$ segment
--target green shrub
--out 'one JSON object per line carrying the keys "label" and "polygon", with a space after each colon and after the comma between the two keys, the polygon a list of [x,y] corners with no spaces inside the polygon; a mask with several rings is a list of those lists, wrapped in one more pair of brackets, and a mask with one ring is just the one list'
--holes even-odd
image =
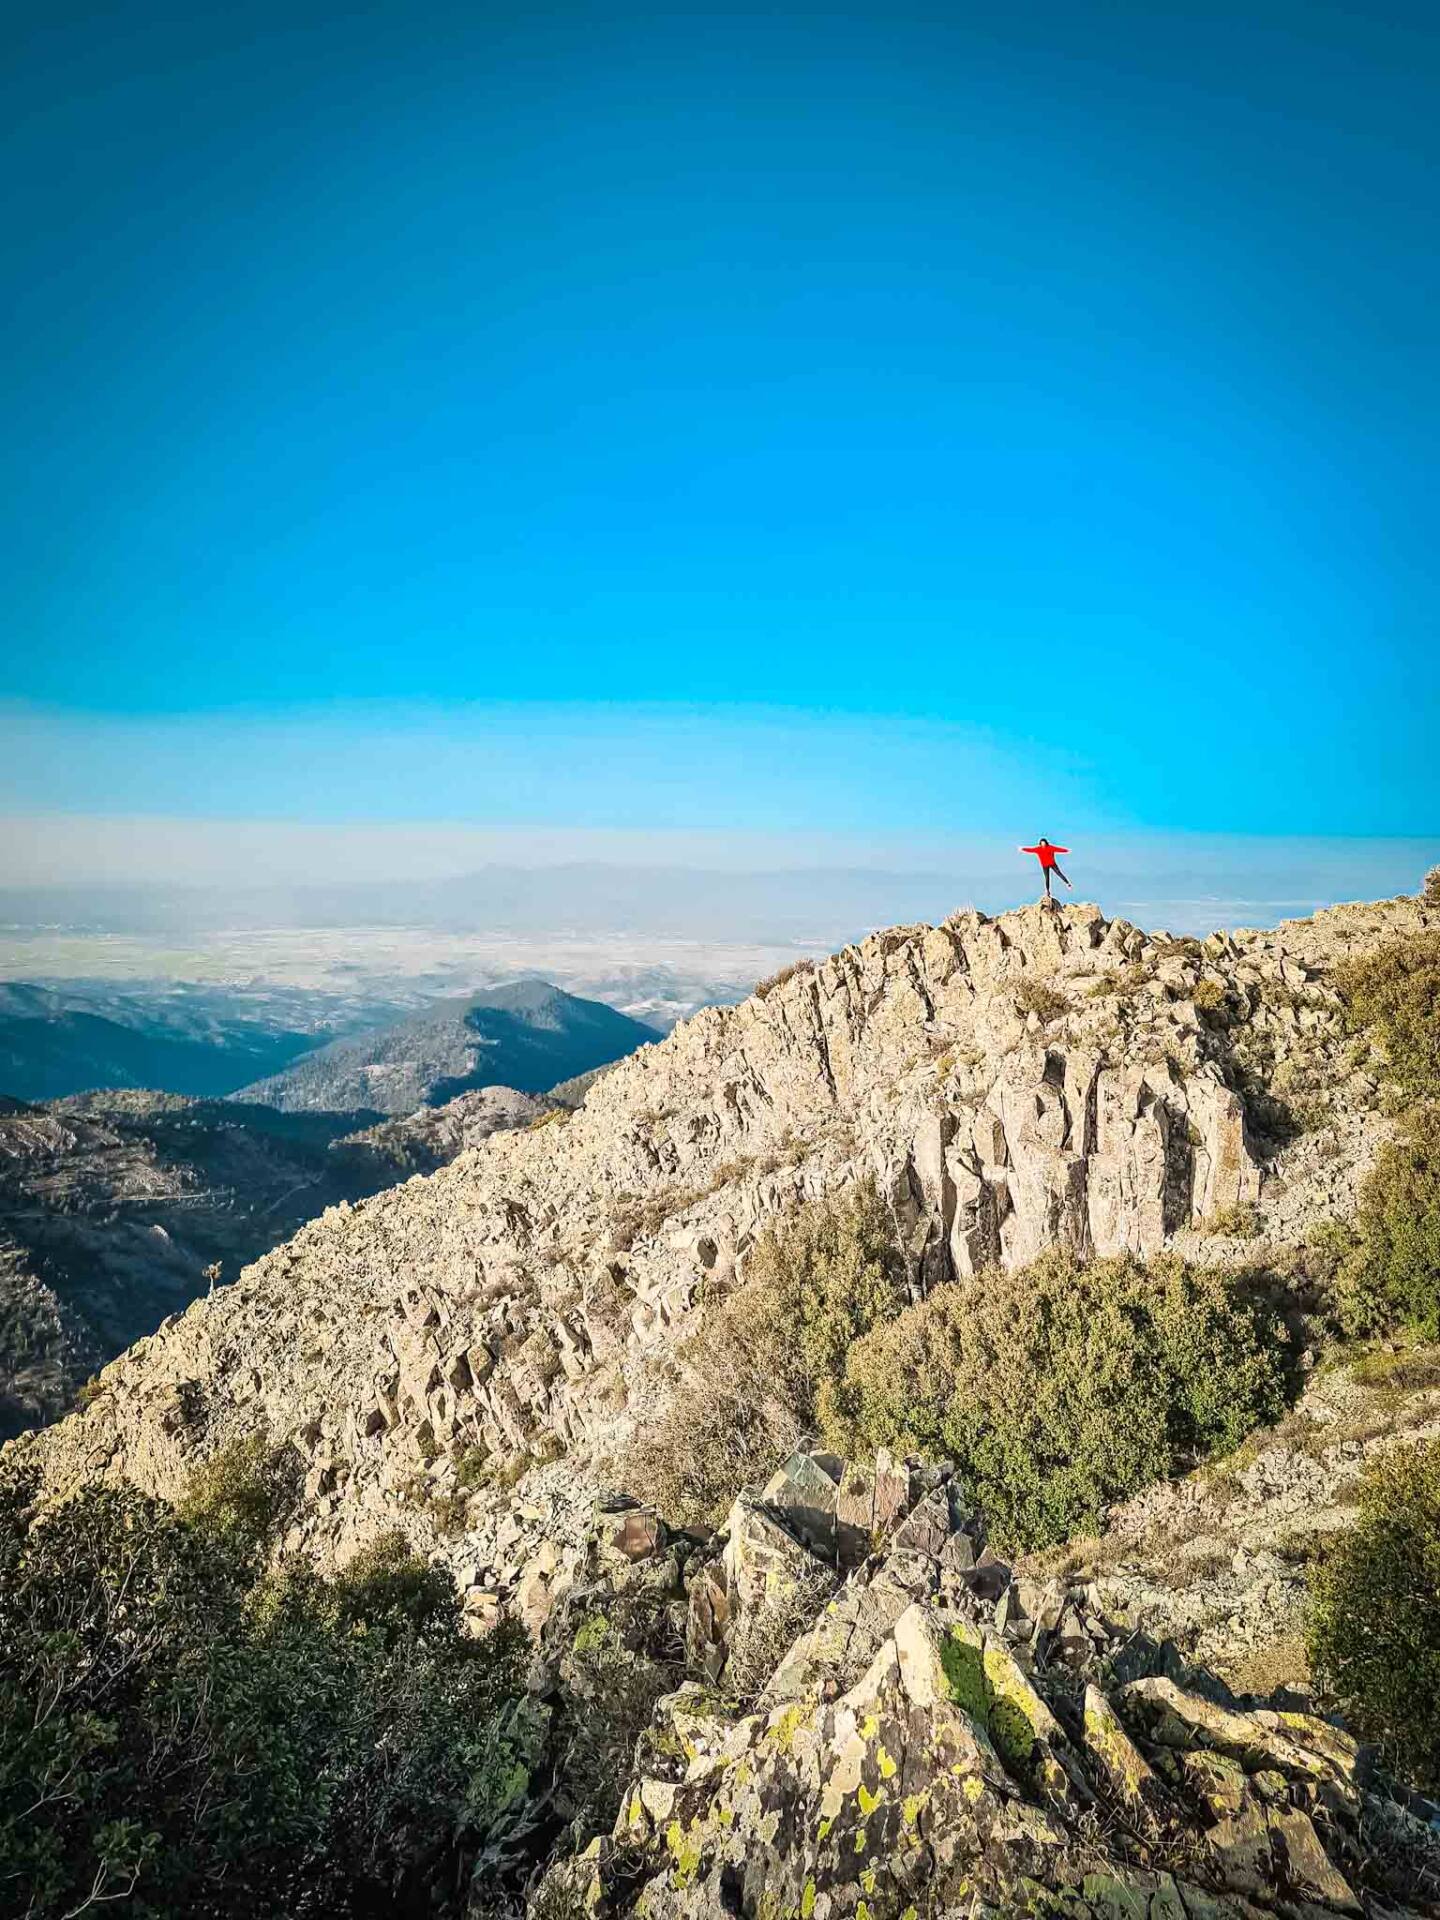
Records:
{"label": "green shrub", "polygon": [[594,1835],[611,1831],[634,1766],[636,1743],[650,1723],[658,1700],[676,1689],[685,1673],[683,1639],[676,1629],[665,1592],[641,1586],[608,1596],[606,1612],[589,1612],[581,1620],[559,1662],[563,1703],[557,1728],[556,1763],[557,1811],[569,1822],[571,1844],[580,1850]]}
{"label": "green shrub", "polygon": [[1380,1042],[1395,1091],[1408,1108],[1400,1118],[1397,1137],[1381,1149],[1364,1184],[1354,1226],[1333,1228],[1323,1254],[1340,1325],[1351,1335],[1379,1334],[1404,1326],[1430,1339],[1440,1338],[1440,934],[1421,933],[1390,943],[1347,964],[1336,974],[1352,1023]]}
{"label": "green shrub", "polygon": [[907,1296],[899,1275],[890,1218],[872,1182],[865,1182],[839,1199],[806,1204],[779,1225],[765,1229],[745,1267],[746,1288],[734,1299],[731,1321],[745,1328],[748,1345],[769,1348],[769,1363],[784,1375],[798,1415],[813,1421],[821,1384],[839,1375],[851,1343],[869,1328],[899,1311]]}
{"label": "green shrub", "polygon": [[42,1920],[109,1904],[161,1920],[342,1916],[410,1911],[459,1915],[466,1864],[519,1826],[526,1776],[520,1639],[508,1631],[481,1643],[463,1635],[451,1584],[386,1541],[333,1581],[296,1568],[256,1575],[249,1498],[238,1533],[225,1516],[237,1476],[232,1465],[189,1503],[192,1519],[135,1492],[93,1488],[41,1515],[33,1510],[34,1483],[13,1467],[0,1483],[0,1877],[6,1908]]}
{"label": "green shrub", "polygon": [[906,1298],[887,1215],[872,1182],[838,1200],[811,1203],[763,1234],[747,1260],[740,1288],[706,1308],[700,1330],[682,1354],[683,1378],[666,1412],[631,1452],[626,1476],[670,1517],[692,1525],[720,1520],[741,1486],[767,1476],[818,1416],[823,1388],[839,1376],[851,1344],[865,1331],[899,1311]]}
{"label": "green shrub", "polygon": [[1196,1010],[1204,1017],[1218,1017],[1228,1009],[1230,1003],[1228,991],[1218,980],[1207,977],[1201,979],[1194,988],[1191,998]]}
{"label": "green shrub", "polygon": [[1065,994],[1048,982],[1027,975],[1019,982],[1014,995],[1016,1006],[1022,1014],[1034,1013],[1043,1024],[1049,1024],[1065,1016],[1070,1010],[1070,1003]]}
{"label": "green shrub", "polygon": [[221,1447],[195,1471],[177,1507],[180,1518],[211,1534],[249,1559],[259,1558],[272,1543],[276,1533],[295,1503],[297,1457],[286,1449],[274,1447],[266,1434],[254,1434]]}
{"label": "green shrub", "polygon": [[1382,1743],[1392,1764],[1428,1792],[1440,1792],[1440,1444],[1396,1447],[1368,1468],[1360,1484],[1359,1519],[1311,1574],[1310,1660],[1318,1684],[1362,1736]]}
{"label": "green shrub", "polygon": [[1363,1186],[1355,1225],[1334,1268],[1333,1286],[1341,1325],[1352,1335],[1378,1334],[1403,1325],[1429,1339],[1440,1339],[1440,1106],[1431,1104],[1405,1117],[1397,1138],[1382,1148]]}
{"label": "green shrub", "polygon": [[1285,1402],[1285,1350],[1280,1325],[1240,1279],[1166,1258],[1148,1270],[1128,1258],[1083,1265],[1056,1251],[1018,1273],[991,1272],[937,1290],[854,1343],[841,1379],[822,1396],[827,1436],[843,1451],[888,1447],[953,1458],[969,1481],[996,1538],[1012,1547],[1041,1547],[1098,1525],[1103,1507],[1209,1453],[1233,1446],[1253,1427],[1277,1416]]}
{"label": "green shrub", "polygon": [[1374,1033],[1384,1047],[1390,1075],[1402,1097],[1412,1100],[1440,1100],[1440,933],[1413,934],[1366,953],[1337,970],[1336,983],[1346,1001],[1351,1023]]}
{"label": "green shrub", "polygon": [[1196,1229],[1202,1236],[1247,1239],[1258,1237],[1261,1227],[1259,1212],[1255,1204],[1240,1202],[1219,1209],[1199,1222]]}
{"label": "green shrub", "polygon": [[1440,906],[1440,865],[1427,871],[1423,885],[1422,900],[1426,906]]}

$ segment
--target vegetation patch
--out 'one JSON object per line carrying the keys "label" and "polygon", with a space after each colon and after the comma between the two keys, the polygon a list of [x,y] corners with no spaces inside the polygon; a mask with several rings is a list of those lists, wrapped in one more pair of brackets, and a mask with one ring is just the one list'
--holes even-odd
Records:
{"label": "vegetation patch", "polygon": [[842,1451],[866,1451],[881,1446],[954,1459],[973,1490],[996,1538],[1012,1548],[1042,1548],[1099,1525],[1104,1507],[1206,1456],[1232,1448],[1254,1427],[1276,1418],[1287,1402],[1288,1346],[1280,1320],[1259,1296],[1253,1277],[1191,1267],[1173,1257],[1145,1267],[1125,1257],[1083,1265],[1056,1251],[1020,1272],[993,1271],[936,1290],[853,1342],[841,1376],[820,1396],[827,1438]]}
{"label": "vegetation patch", "polygon": [[899,1313],[907,1297],[886,1211],[872,1183],[865,1183],[840,1200],[811,1203],[763,1234],[746,1262],[742,1286],[707,1307],[700,1330],[681,1356],[682,1379],[666,1413],[634,1450],[626,1467],[629,1479],[670,1517],[691,1524],[718,1523],[741,1486],[767,1476],[807,1427],[817,1424],[827,1392],[841,1376],[851,1345],[865,1332]]}
{"label": "vegetation patch", "polygon": [[506,1629],[481,1642],[464,1636],[451,1581],[387,1539],[329,1581],[297,1566],[267,1567],[266,1515],[276,1510],[274,1458],[259,1445],[212,1462],[180,1511],[133,1492],[93,1487],[41,1515],[32,1478],[13,1465],[0,1483],[0,1876],[10,1910],[46,1918],[104,1909],[199,1920],[416,1912],[461,1915],[471,1865],[498,1852],[523,1828],[529,1779],[521,1636]]}
{"label": "vegetation patch", "polygon": [[1027,976],[1019,982],[1014,994],[1015,1004],[1022,1014],[1035,1014],[1042,1024],[1050,1024],[1066,1016],[1071,1010],[1071,1003],[1065,994],[1049,982]]}
{"label": "vegetation patch", "polygon": [[1346,1332],[1353,1335],[1377,1334],[1403,1326],[1430,1340],[1440,1338],[1440,1105],[1428,1104],[1403,1120],[1398,1138],[1383,1147],[1364,1186],[1354,1228],[1330,1239],[1332,1255],[1338,1252],[1332,1277],[1338,1317]]}
{"label": "vegetation patch", "polygon": [[643,1197],[627,1191],[617,1195],[610,1209],[610,1240],[613,1251],[627,1251],[637,1241],[650,1238],[673,1216],[688,1209],[705,1196],[700,1190],[682,1186],[658,1191]]}
{"label": "vegetation patch", "polygon": [[811,959],[803,958],[782,968],[759,982],[754,989],[755,997],[763,1000],[794,978],[815,973],[817,964]]}
{"label": "vegetation patch", "polygon": [[1203,1236],[1248,1239],[1257,1237],[1260,1232],[1260,1218],[1258,1209],[1253,1203],[1238,1203],[1219,1209],[1198,1223],[1197,1231]]}
{"label": "vegetation patch", "polygon": [[1424,932],[1389,942],[1340,967],[1335,976],[1352,1024],[1377,1038],[1383,1049],[1390,1078],[1403,1100],[1428,1101],[1440,1100],[1440,933]]}
{"label": "vegetation patch", "polygon": [[1440,1443],[1396,1447],[1367,1468],[1361,1482],[1358,1520],[1311,1573],[1310,1662],[1320,1687],[1361,1735],[1381,1743],[1392,1765],[1429,1792],[1440,1791]]}
{"label": "vegetation patch", "polygon": [[1426,1339],[1440,1339],[1440,934],[1423,933],[1392,942],[1347,964],[1337,976],[1352,1023],[1379,1042],[1396,1096],[1403,1105],[1396,1138],[1382,1148],[1364,1186],[1354,1226],[1332,1228],[1325,1247],[1338,1320],[1347,1334],[1365,1336],[1406,1328]]}
{"label": "vegetation patch", "polygon": [[657,1702],[677,1686],[684,1671],[684,1649],[662,1592],[637,1587],[611,1597],[608,1614],[595,1611],[582,1616],[559,1663],[564,1699],[555,1742],[558,1810],[566,1821],[576,1847],[613,1828],[627,1784],[634,1772],[637,1742],[648,1733]]}

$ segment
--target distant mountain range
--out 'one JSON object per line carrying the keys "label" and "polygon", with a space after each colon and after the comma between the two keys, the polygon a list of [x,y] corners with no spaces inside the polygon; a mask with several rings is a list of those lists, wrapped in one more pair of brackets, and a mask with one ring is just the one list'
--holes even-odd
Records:
{"label": "distant mountain range", "polygon": [[573,996],[542,980],[525,980],[442,1002],[382,1029],[343,1038],[301,1056],[282,1071],[247,1085],[234,1097],[291,1112],[342,1111],[406,1115],[423,1106],[436,1106],[481,1085],[502,1085],[535,1094],[607,1064],[660,1037],[658,1031],[602,1003]]}
{"label": "distant mountain range", "polygon": [[315,1033],[269,1028],[252,1020],[196,1019],[190,1007],[181,1012],[163,1005],[119,1002],[112,1012],[98,1013],[74,995],[27,983],[0,983],[0,1092],[25,1101],[47,1100],[94,1089],[162,1087],[171,1092],[208,1098],[228,1094],[248,1080],[273,1073],[317,1042]]}

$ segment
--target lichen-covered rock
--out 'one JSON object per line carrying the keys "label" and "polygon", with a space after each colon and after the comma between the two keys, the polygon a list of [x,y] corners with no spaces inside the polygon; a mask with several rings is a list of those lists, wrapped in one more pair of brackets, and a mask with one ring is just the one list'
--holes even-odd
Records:
{"label": "lichen-covered rock", "polygon": [[[744,1713],[704,1686],[690,1684],[660,1703],[611,1835],[551,1869],[531,1903],[535,1916],[563,1911],[646,1920],[919,1920],[919,1915],[1071,1915],[1077,1920],[1239,1920],[1265,1913],[1317,1920],[1324,1914],[1420,1914],[1440,1872],[1440,1813],[1386,1788],[1367,1753],[1341,1729],[1311,1714],[1235,1700],[1204,1674],[1175,1675],[1173,1654],[1128,1645],[1095,1619],[1088,1680],[1060,1657],[1059,1617],[1044,1596],[1034,1610],[1030,1645],[992,1622],[1000,1610],[947,1562],[934,1522],[948,1512],[951,1533],[973,1527],[950,1487],[928,1497],[914,1540],[858,1568],[831,1606],[783,1657],[756,1710]],[[1125,1681],[1137,1657],[1154,1670]]]}

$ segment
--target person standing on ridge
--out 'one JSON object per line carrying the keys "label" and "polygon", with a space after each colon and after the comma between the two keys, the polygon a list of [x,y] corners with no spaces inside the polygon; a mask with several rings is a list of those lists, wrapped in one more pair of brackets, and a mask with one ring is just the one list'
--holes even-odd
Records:
{"label": "person standing on ridge", "polygon": [[1022,847],[1020,851],[1034,855],[1039,859],[1044,878],[1046,903],[1052,902],[1052,872],[1060,878],[1068,889],[1072,885],[1058,865],[1057,855],[1070,851],[1067,847],[1053,845],[1042,835],[1037,845]]}

